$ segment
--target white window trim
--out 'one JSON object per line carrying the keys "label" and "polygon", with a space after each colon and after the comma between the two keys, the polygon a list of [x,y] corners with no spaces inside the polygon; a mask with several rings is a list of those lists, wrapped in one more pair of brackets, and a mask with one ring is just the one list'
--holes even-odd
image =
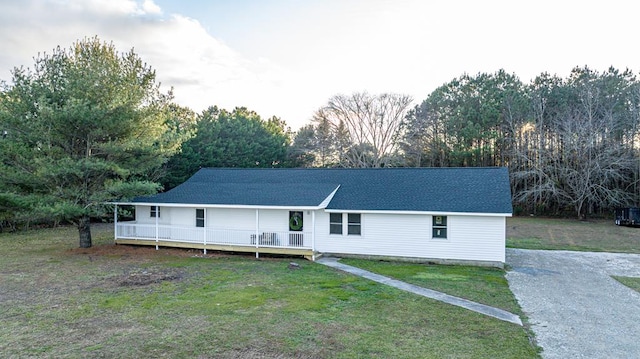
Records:
{"label": "white window trim", "polygon": [[[196,208],[195,211],[195,224],[196,228],[202,228],[206,227],[206,212],[204,208]],[[202,209],[203,215],[202,217],[198,217],[198,211]],[[198,220],[200,219],[202,220],[203,226],[198,226]]]}
{"label": "white window trim", "polygon": [[341,226],[341,233],[331,233],[331,225],[335,222],[331,222],[331,214],[329,214],[329,235],[335,237],[340,237],[345,235],[345,230],[344,213],[340,213],[341,217],[342,220],[340,224]]}
{"label": "white window trim", "polygon": [[[331,233],[330,227],[332,222],[329,215],[329,236],[334,237],[364,237],[364,224],[365,218],[364,220],[365,214],[358,212],[329,212],[332,213],[340,213],[342,217],[342,233],[340,234]],[[348,231],[349,228],[348,217],[349,214],[360,214],[360,234],[349,234]]]}
{"label": "white window trim", "polygon": [[[451,235],[450,230],[450,224],[449,222],[450,216],[446,215],[442,215],[438,214],[439,215],[433,215],[429,216],[429,224],[431,228],[430,234],[430,238],[431,240],[440,241],[446,241],[450,240]],[[438,227],[443,228],[447,231],[446,237],[434,237],[433,234],[433,229]],[[444,226],[435,226],[433,225],[434,217],[435,217],[438,216],[446,217],[446,225]]]}
{"label": "white window trim", "polygon": [[[347,228],[346,234],[347,236],[358,237],[362,237],[363,235],[363,214],[359,213],[346,213],[347,222],[346,225],[346,230]],[[349,214],[356,214],[360,215],[360,223],[359,221],[360,233],[358,234],[350,234],[348,233],[349,225],[348,218]]]}

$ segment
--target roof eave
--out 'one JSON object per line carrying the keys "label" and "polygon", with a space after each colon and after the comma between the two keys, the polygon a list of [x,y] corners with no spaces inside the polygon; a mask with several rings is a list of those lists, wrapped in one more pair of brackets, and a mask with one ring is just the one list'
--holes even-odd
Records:
{"label": "roof eave", "polygon": [[108,204],[121,205],[144,206],[175,207],[186,208],[215,208],[238,209],[276,209],[299,210],[318,210],[323,208],[319,206],[285,206],[263,205],[250,205],[228,204],[219,204],[175,203],[170,203],[162,202],[164,203],[144,202],[111,202]]}
{"label": "roof eave", "polygon": [[378,214],[403,214],[426,215],[460,216],[477,216],[500,217],[511,217],[513,213],[509,212],[502,213],[500,212],[464,212],[442,211],[427,211],[405,210],[365,210],[347,209],[349,210],[341,209],[325,209],[326,212],[331,213],[360,213],[367,214],[365,213]]}

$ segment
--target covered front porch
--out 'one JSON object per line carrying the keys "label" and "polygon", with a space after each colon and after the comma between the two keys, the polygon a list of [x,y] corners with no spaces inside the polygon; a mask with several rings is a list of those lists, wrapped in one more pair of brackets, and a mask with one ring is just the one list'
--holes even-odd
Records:
{"label": "covered front porch", "polygon": [[[136,206],[136,218],[132,221],[118,221],[118,205],[116,204],[114,212],[114,239],[116,244],[142,245],[160,247],[171,247],[201,249],[206,254],[208,250],[239,252],[253,252],[258,258],[260,253],[302,256],[310,260],[315,260],[317,255],[314,244],[315,211],[311,210],[305,211],[291,211],[268,209],[260,209],[214,208],[182,207],[153,205],[147,206]],[[302,226],[303,215],[309,224]],[[151,214],[148,218],[147,211]],[[296,216],[294,221],[292,215]]]}

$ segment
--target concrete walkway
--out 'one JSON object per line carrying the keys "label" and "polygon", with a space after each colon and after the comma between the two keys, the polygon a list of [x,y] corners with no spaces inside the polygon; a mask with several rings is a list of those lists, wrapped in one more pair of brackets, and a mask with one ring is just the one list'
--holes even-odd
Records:
{"label": "concrete walkway", "polygon": [[640,358],[640,294],[613,279],[612,275],[632,277],[640,277],[640,254],[629,254],[507,249],[507,262],[512,268],[506,275],[511,289],[526,314],[539,346],[543,348],[542,356],[546,359],[575,358]]}
{"label": "concrete walkway", "polygon": [[425,297],[460,307],[518,325],[522,325],[521,319],[516,315],[500,309],[474,302],[461,298],[449,295],[444,293],[421,287],[380,275],[358,268],[339,263],[340,258],[330,257],[322,257],[315,262],[350,273],[370,280]]}

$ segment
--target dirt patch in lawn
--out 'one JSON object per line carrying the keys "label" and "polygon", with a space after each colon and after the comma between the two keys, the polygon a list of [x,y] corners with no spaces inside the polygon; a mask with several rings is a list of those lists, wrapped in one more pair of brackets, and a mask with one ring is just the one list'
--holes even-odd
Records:
{"label": "dirt patch in lawn", "polygon": [[137,269],[118,277],[114,278],[114,282],[119,286],[142,286],[169,281],[174,281],[181,280],[184,276],[183,272],[172,269],[162,268],[147,268],[143,269]]}

